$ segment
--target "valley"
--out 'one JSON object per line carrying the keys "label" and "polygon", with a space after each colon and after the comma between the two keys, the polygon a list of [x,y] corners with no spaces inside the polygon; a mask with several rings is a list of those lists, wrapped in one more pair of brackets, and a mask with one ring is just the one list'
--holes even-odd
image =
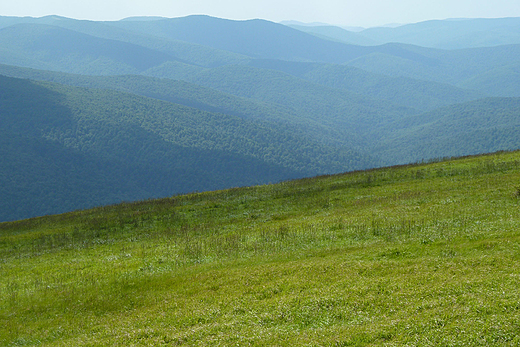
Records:
{"label": "valley", "polygon": [[[348,44],[327,36],[324,28],[317,37],[311,29],[297,28],[262,20],[234,21],[205,16],[174,18],[130,18],[122,21],[100,22],[51,17],[0,17],[0,98],[3,166],[0,178],[3,206],[0,220],[7,221],[126,201],[164,197],[176,194],[244,186],[441,158],[520,148],[519,137],[517,71],[520,41],[514,41],[515,19],[499,19],[485,22],[497,39],[493,44],[468,44],[446,48],[448,43],[434,45],[406,39],[419,24],[391,29],[371,30],[355,34],[370,36],[373,43]],[[422,29],[437,33],[439,42],[449,39],[442,33],[455,25],[469,35],[477,29],[475,21],[449,22],[425,22]],[[500,41],[509,29],[510,41]],[[382,39],[383,32],[397,39]]]}

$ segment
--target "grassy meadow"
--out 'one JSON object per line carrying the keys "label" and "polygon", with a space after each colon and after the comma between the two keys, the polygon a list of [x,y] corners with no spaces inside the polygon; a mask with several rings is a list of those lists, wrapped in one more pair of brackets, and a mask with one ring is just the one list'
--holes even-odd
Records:
{"label": "grassy meadow", "polygon": [[504,152],[487,155],[284,182],[279,184],[241,188],[123,204],[0,224],[0,346],[160,346],[164,345],[229,346],[520,346],[520,152]]}

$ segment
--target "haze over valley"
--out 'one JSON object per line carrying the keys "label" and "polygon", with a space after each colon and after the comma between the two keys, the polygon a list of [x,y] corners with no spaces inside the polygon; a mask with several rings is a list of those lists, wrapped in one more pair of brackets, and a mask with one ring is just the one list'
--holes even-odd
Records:
{"label": "haze over valley", "polygon": [[284,25],[264,20],[235,21],[199,15],[177,18],[129,18],[119,21],[95,21],[77,20],[53,15],[44,17],[0,17],[0,68],[2,153],[1,220],[13,220],[113,203],[272,182],[440,158],[519,148],[520,46],[520,18],[432,21],[395,27],[382,27],[353,32],[333,26]]}

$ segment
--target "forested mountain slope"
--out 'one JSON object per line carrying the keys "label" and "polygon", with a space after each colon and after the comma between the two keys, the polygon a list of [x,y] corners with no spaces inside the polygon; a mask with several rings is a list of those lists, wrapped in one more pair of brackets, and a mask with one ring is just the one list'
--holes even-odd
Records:
{"label": "forested mountain slope", "polygon": [[18,24],[0,30],[0,45],[8,54],[0,58],[3,63],[14,64],[16,56],[22,56],[31,61],[30,67],[46,67],[53,70],[86,74],[112,74],[139,73],[150,68],[175,59],[167,54],[140,46],[119,41],[103,39],[54,26],[38,24]]}
{"label": "forested mountain slope", "polygon": [[140,76],[83,76],[19,68],[4,65],[0,65],[0,73],[12,76],[44,80],[83,87],[120,90],[185,105],[207,111],[224,113],[248,119],[264,120],[289,125],[315,139],[329,144],[355,146],[365,146],[364,134],[372,127],[382,127],[387,123],[419,111],[383,100],[374,99],[349,91],[327,87],[274,70],[268,70],[240,65],[208,69],[198,74],[194,74],[188,79],[193,83]]}
{"label": "forested mountain slope", "polygon": [[272,122],[272,127],[290,128],[292,133],[299,133],[320,143],[351,148],[361,148],[367,145],[364,135],[370,127],[381,126],[397,118],[416,113],[418,111],[397,105],[391,105],[386,101],[374,100],[355,93],[328,88],[276,71],[270,71],[244,66],[230,66],[206,70],[203,74],[193,75],[189,79],[195,83],[138,76],[85,76],[43,71],[0,65],[0,73],[12,76],[51,81],[71,85],[91,88],[119,90],[184,105],[206,111],[223,113],[247,119]]}
{"label": "forested mountain slope", "polygon": [[[518,107],[514,98],[519,96],[520,44],[447,50],[393,42],[371,47],[336,42],[263,20],[234,21],[204,16],[177,18],[132,18],[115,22],[85,21],[53,16],[38,18],[0,17],[0,73],[3,169],[2,176],[4,201],[22,202],[9,204],[3,209],[12,211],[10,219],[119,201],[161,196],[184,192],[279,181],[291,178],[338,172],[440,157],[517,148]],[[418,39],[434,33],[438,28],[464,24],[429,22],[398,29],[404,38],[412,28],[424,28],[424,32],[416,32]],[[482,42],[516,25],[513,18],[496,31],[491,30]],[[28,214],[22,215],[20,206],[27,206]],[[438,40],[443,41],[443,29],[438,30]],[[465,33],[474,35],[475,25]]]}
{"label": "forested mountain slope", "polygon": [[[45,16],[47,17],[35,18],[30,17],[16,18],[8,17],[5,21],[5,26],[17,24],[37,24],[53,26],[99,38],[124,42],[140,46],[167,54],[183,62],[188,62],[200,66],[205,66],[209,67],[230,64],[236,64],[247,60],[250,58],[238,54],[191,43],[168,39],[127,30],[109,24],[112,22],[103,22],[83,20],[78,20],[56,16]],[[2,26],[2,20],[7,17],[0,17],[0,29]]]}
{"label": "forested mountain slope", "polygon": [[[216,113],[210,113],[166,102],[113,91],[85,89],[0,77],[0,102],[1,128],[4,139],[3,152],[8,154],[1,157],[3,197],[10,207],[3,210],[2,220],[24,218],[45,213],[57,213],[76,208],[84,208],[96,204],[171,195],[176,193],[264,183],[328,172],[337,172],[376,165],[376,160],[352,150],[327,147],[292,130],[288,127]],[[16,209],[24,209],[25,213],[17,214]],[[98,190],[88,189],[95,186]]]}
{"label": "forested mountain slope", "polygon": [[[357,134],[363,133],[369,127],[384,127],[388,122],[406,115],[418,113],[416,110],[384,101],[369,98],[362,95],[345,90],[339,90],[306,81],[278,71],[261,69],[242,65],[221,67],[205,71],[190,78],[192,82],[239,96],[251,98],[288,107],[297,111],[301,120],[307,123],[322,124],[334,132],[342,131]],[[342,136],[339,132],[338,139]]]}
{"label": "forested mountain slope", "polygon": [[363,47],[346,45],[323,40],[291,28],[278,24],[263,20],[234,21],[204,16],[190,16],[186,17],[144,22],[140,21],[128,21],[110,22],[111,25],[131,31],[172,40],[178,40],[202,45],[232,52],[256,58],[272,58],[277,59],[315,61],[338,63],[343,63],[372,50]]}
{"label": "forested mountain slope", "polygon": [[498,67],[468,79],[458,84],[464,88],[468,88],[478,90],[491,96],[512,97],[520,97],[520,61],[513,62],[514,63]]}
{"label": "forested mountain slope", "polygon": [[[393,76],[401,76],[450,84],[467,88],[479,89],[478,83],[472,84],[471,81],[480,76],[484,76],[494,70],[503,68],[520,63],[520,45],[505,45],[503,46],[478,48],[455,50],[439,50],[406,45],[406,48],[426,58],[422,61],[407,59],[402,57],[381,53],[376,53],[360,57],[348,62],[348,65],[372,72]],[[487,75],[487,83],[501,84],[506,76],[499,74],[494,76]],[[514,89],[508,93],[518,93]]]}
{"label": "forested mountain slope", "polygon": [[[24,40],[41,41],[39,30],[48,31],[49,27],[66,29],[68,33],[62,31],[56,32],[58,42],[62,34],[66,38],[73,32],[80,34],[74,43],[78,45],[83,39],[88,41],[95,37],[99,39],[119,41],[168,54],[174,61],[179,60],[185,63],[212,66],[237,63],[241,59],[246,62],[245,57],[335,63],[345,63],[363,56],[379,53],[423,63],[433,63],[431,59],[414,51],[405,45],[390,44],[370,47],[343,44],[322,39],[279,24],[261,20],[241,21],[233,21],[203,16],[191,16],[187,17],[146,21],[91,22],[49,17],[25,22],[0,29],[0,38],[6,46],[15,45],[17,32]],[[45,45],[59,45],[59,43],[43,40],[43,45],[39,49],[51,49]],[[211,62],[209,54],[220,56]],[[25,54],[32,54],[30,49]]]}
{"label": "forested mountain slope", "polygon": [[520,148],[520,98],[487,98],[470,102],[450,106],[419,115],[404,118],[377,134],[382,141],[370,152],[385,158],[391,162],[399,162],[403,163],[420,160],[424,158],[447,157],[481,153],[502,150],[511,150]]}
{"label": "forested mountain slope", "polygon": [[5,76],[51,82],[87,88],[117,90],[162,100],[206,111],[223,113],[240,117],[262,120],[285,121],[292,117],[296,119],[297,115],[284,108],[250,99],[242,98],[223,92],[184,81],[150,77],[139,75],[96,76],[80,75],[18,67],[0,64],[0,74]]}
{"label": "forested mountain slope", "polygon": [[[403,77],[391,77],[381,74],[371,73],[364,70],[349,66],[333,64],[291,62],[278,60],[252,60],[249,65],[261,68],[274,69],[335,89],[344,89],[368,96],[374,99],[386,100],[392,103],[410,107],[425,111],[434,109],[443,106],[481,98],[485,94],[475,91],[456,87],[448,84]],[[474,87],[473,83],[470,87]]]}
{"label": "forested mountain slope", "polygon": [[329,25],[314,25],[290,24],[281,23],[297,30],[311,34],[317,37],[343,43],[356,45],[367,46],[374,46],[380,44],[380,42],[370,39],[364,36],[359,34],[359,32],[354,32],[337,26]]}

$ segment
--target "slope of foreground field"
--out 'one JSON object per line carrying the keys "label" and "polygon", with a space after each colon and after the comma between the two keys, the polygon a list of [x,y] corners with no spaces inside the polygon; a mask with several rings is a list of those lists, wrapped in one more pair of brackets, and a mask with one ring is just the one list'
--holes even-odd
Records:
{"label": "slope of foreground field", "polygon": [[0,344],[56,346],[87,345],[297,345],[372,346],[376,345],[517,346],[520,342],[520,246],[519,187],[520,151],[425,164],[388,168],[253,187],[197,194],[111,206],[53,216],[0,224]]}

